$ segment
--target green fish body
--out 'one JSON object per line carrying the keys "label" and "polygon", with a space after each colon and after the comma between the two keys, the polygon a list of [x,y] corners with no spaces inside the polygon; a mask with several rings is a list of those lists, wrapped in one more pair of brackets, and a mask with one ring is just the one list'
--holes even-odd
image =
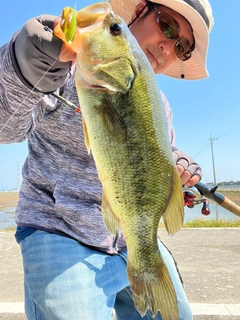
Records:
{"label": "green fish body", "polygon": [[[86,146],[94,158],[103,190],[102,203],[102,216],[108,230],[115,236],[117,230],[122,231],[126,240],[128,251],[127,271],[132,290],[135,306],[142,316],[150,309],[154,316],[160,311],[164,320],[179,318],[176,294],[168,271],[158,247],[157,240],[159,221],[162,216],[168,234],[173,234],[181,228],[183,221],[183,197],[182,188],[178,172],[173,160],[166,122],[164,107],[152,68],[144,54],[123,21],[113,13],[109,4],[101,3],[88,7],[81,15],[81,24],[85,28],[78,28],[78,36],[75,35],[74,40],[79,47],[76,62],[76,74],[75,79],[83,120]],[[96,18],[97,24],[93,23],[93,12],[100,12],[101,18]],[[91,24],[87,26],[88,12],[91,13]]]}

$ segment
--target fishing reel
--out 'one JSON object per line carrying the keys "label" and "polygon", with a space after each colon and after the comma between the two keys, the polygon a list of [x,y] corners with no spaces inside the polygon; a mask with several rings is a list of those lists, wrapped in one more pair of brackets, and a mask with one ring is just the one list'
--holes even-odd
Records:
{"label": "fishing reel", "polygon": [[201,192],[200,191],[197,187],[197,184],[196,186],[190,187],[183,187],[184,205],[185,206],[189,207],[187,208],[192,208],[196,205],[202,204],[202,206],[201,213],[206,216],[208,216],[210,213],[210,208],[209,201],[205,198],[203,197]]}

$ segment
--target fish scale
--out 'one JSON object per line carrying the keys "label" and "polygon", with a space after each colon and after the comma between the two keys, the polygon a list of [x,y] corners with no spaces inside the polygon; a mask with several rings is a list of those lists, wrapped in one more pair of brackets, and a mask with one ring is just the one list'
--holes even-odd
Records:
{"label": "fish scale", "polygon": [[[160,310],[163,320],[179,319],[177,299],[173,284],[157,243],[158,225],[162,216],[168,234],[173,234],[181,228],[183,221],[183,198],[181,182],[173,160],[166,123],[164,107],[152,68],[144,54],[122,19],[115,15],[108,3],[99,3],[80,10],[76,15],[77,24],[74,38],[69,42],[59,28],[54,29],[55,34],[68,44],[77,53],[75,81],[82,113],[86,147],[92,154],[97,168],[103,191],[102,202],[102,215],[107,229],[114,235],[122,229],[126,241],[128,252],[127,271],[136,308],[142,316],[150,309],[154,317]],[[64,30],[69,36],[72,30]],[[65,19],[69,10],[64,13]]]}

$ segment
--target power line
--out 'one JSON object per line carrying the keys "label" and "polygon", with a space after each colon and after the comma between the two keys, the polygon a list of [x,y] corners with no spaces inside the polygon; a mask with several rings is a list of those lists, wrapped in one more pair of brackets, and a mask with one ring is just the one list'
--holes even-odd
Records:
{"label": "power line", "polygon": [[239,131],[240,131],[240,121],[238,121],[234,124],[232,124],[232,125],[222,129],[222,130],[214,132],[214,134],[219,136],[223,136],[235,133]]}
{"label": "power line", "polygon": [[193,158],[197,157],[199,155],[205,151],[209,146],[209,138],[205,143],[205,144],[200,147],[194,154],[193,152]]}
{"label": "power line", "polygon": [[[237,121],[236,123],[221,130],[214,132],[214,135],[216,135],[219,137],[223,137],[228,135],[233,134],[239,131],[240,131],[240,121]],[[211,144],[211,138],[206,140],[205,140],[196,147],[191,153],[193,158],[195,158],[205,151]],[[209,141],[210,139],[210,143]]]}
{"label": "power line", "polygon": [[200,149],[204,146],[205,146],[205,144],[209,142],[209,139],[204,139],[204,141],[202,141],[199,145],[195,146],[195,147],[192,151],[191,153],[193,154],[195,152],[196,154],[199,150]]}

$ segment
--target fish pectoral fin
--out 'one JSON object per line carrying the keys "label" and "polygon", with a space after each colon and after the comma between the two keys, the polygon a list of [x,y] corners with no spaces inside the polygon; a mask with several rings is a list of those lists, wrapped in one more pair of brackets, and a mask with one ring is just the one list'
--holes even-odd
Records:
{"label": "fish pectoral fin", "polygon": [[167,207],[162,217],[166,230],[169,235],[172,235],[176,233],[182,227],[184,219],[184,202],[182,188],[181,181],[176,167],[174,167],[173,176],[173,190],[172,190],[170,199]]}
{"label": "fish pectoral fin", "polygon": [[86,147],[89,154],[90,154],[90,150],[91,150],[89,137],[87,128],[83,115],[82,117],[82,122],[84,134],[85,142]]}
{"label": "fish pectoral fin", "polygon": [[103,193],[102,202],[102,215],[104,223],[106,227],[111,234],[115,236],[116,234],[116,232],[118,229],[119,231],[121,226],[120,221],[112,211],[104,195],[104,191]]}
{"label": "fish pectoral fin", "polygon": [[162,257],[156,264],[153,270],[147,270],[147,269],[143,272],[140,270],[136,270],[128,258],[128,265],[127,269],[132,291],[132,295],[134,300],[134,304],[137,310],[138,310],[142,317],[146,314],[147,310],[151,310],[153,317],[157,315],[158,311],[160,311],[163,320],[169,320],[167,319],[178,320],[179,318],[178,305],[176,293],[170,276],[167,268]]}
{"label": "fish pectoral fin", "polygon": [[123,118],[120,114],[117,108],[111,102],[108,97],[104,97],[106,98],[102,101],[100,105],[95,106],[95,110],[100,113],[103,119],[103,122],[109,132],[119,140],[120,140],[126,137],[126,126]]}

